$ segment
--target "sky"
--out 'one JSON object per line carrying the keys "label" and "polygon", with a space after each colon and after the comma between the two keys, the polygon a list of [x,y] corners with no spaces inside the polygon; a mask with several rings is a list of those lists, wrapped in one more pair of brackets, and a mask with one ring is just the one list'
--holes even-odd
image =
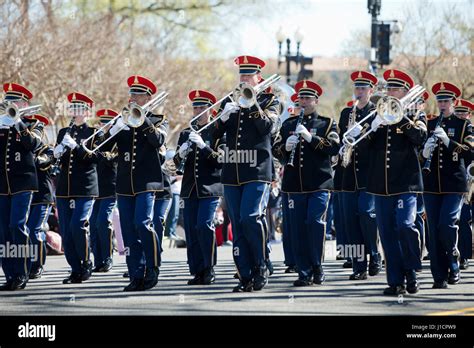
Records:
{"label": "sky", "polygon": [[[273,0],[281,10],[275,11],[261,21],[250,23],[246,22],[239,28],[238,32],[234,32],[231,41],[227,35],[222,45],[225,49],[222,53],[223,57],[233,57],[244,52],[264,58],[276,57],[278,52],[278,45],[276,39],[276,33],[279,27],[293,40],[295,32],[299,27],[304,36],[301,47],[303,54],[307,56],[323,56],[327,57],[340,55],[344,41],[348,41],[353,32],[364,30],[370,33],[371,18],[367,8],[367,0]],[[416,2],[425,2],[425,0],[383,0],[379,20],[386,20],[400,19],[405,8],[412,5]],[[444,7],[448,3],[454,3],[466,9],[467,13],[472,13],[474,8],[473,0],[431,0],[432,6]]]}

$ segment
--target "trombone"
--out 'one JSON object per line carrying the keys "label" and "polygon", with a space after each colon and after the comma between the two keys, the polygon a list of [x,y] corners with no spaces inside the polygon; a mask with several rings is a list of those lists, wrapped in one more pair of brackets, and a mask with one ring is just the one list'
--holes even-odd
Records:
{"label": "trombone", "polygon": [[354,137],[349,135],[356,127],[361,127],[363,123],[370,119],[374,115],[376,114],[383,119],[385,124],[392,125],[399,123],[404,118],[408,119],[411,123],[411,121],[405,114],[405,112],[414,106],[425,91],[425,88],[419,85],[415,85],[407,94],[407,95],[400,99],[389,96],[383,96],[377,101],[376,108],[361,120],[346,131],[343,136],[343,144],[352,147],[356,145],[374,130],[370,129],[358,137]]}
{"label": "trombone", "polygon": [[[203,115],[229,97],[232,102],[236,102],[241,108],[250,108],[256,104],[261,114],[262,111],[257,101],[257,96],[268,88],[273,84],[280,80],[281,76],[277,74],[273,74],[267,79],[254,86],[247,83],[240,83],[234,90],[223,97],[194,117],[189,122],[190,129],[198,134],[213,124],[223,116],[223,112],[222,112],[204,126],[197,130],[194,127],[194,122],[198,120]],[[191,151],[191,145],[189,139],[185,142],[188,143],[188,149],[181,160],[176,172],[177,174],[182,175],[184,171],[184,168],[188,155]]]}
{"label": "trombone", "polygon": [[[124,124],[132,128],[137,128],[144,124],[147,113],[155,109],[165,101],[169,94],[166,92],[162,92],[142,106],[135,103],[131,103],[123,108],[121,113],[116,116],[108,123],[99,128],[90,136],[82,141],[82,148],[89,154],[93,154],[111,140],[115,136],[110,136],[93,149],[87,148],[87,143],[97,135],[102,133],[102,135],[109,131],[112,125],[117,122],[119,118],[122,118]],[[122,127],[119,132],[125,128],[126,127]]]}

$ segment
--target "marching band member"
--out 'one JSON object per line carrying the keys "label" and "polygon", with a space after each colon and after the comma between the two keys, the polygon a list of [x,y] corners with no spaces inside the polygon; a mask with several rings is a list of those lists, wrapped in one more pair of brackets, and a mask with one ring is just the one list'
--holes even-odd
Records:
{"label": "marching band member", "polygon": [[[343,195],[342,186],[343,172],[344,168],[342,165],[342,159],[339,155],[334,157],[336,158],[335,163],[333,167],[334,171],[334,189],[332,193],[332,197],[334,201],[333,207],[334,213],[334,224],[336,231],[336,243],[338,251],[336,258],[338,260],[346,260],[343,264],[343,268],[353,268],[352,259],[349,249],[350,245],[348,233],[344,225]],[[346,103],[346,108],[352,110],[354,101],[352,100]],[[337,129],[340,129],[339,124]]]}
{"label": "marching band member", "polygon": [[222,165],[219,161],[219,155],[218,148],[224,146],[224,138],[213,138],[214,125],[209,126],[198,134],[196,131],[207,125],[211,120],[212,112],[209,108],[217,102],[215,96],[206,90],[193,90],[187,95],[192,104],[194,117],[202,114],[195,122],[192,129],[188,127],[182,131],[179,137],[177,151],[174,160],[178,167],[182,161],[185,161],[183,178],[180,196],[184,202],[184,209],[183,214],[186,237],[188,262],[190,273],[194,278],[188,281],[188,285],[209,285],[215,281],[214,267],[217,261],[215,228],[213,220],[221,197],[223,193],[223,188],[220,182]]}
{"label": "marching band member", "polygon": [[[163,170],[163,179],[164,189],[155,193],[154,211],[153,218],[153,224],[159,240],[160,244],[160,254],[162,251],[162,244],[164,235],[164,231],[168,215],[170,211],[172,197],[171,186],[171,181],[172,179],[170,175]],[[166,160],[166,146],[162,145],[159,151],[160,163],[164,163]]]}
{"label": "marching band member", "polygon": [[[168,129],[168,123],[164,115],[155,115],[149,110],[142,125],[136,128],[132,128],[124,124],[121,118],[110,128],[109,136],[114,136],[118,151],[118,166],[116,191],[122,234],[125,246],[129,252],[126,258],[130,283],[123,291],[140,291],[152,288],[158,283],[159,269],[161,262],[160,242],[153,225],[155,193],[164,189],[163,177],[160,160],[159,149],[165,142]],[[127,81],[130,94],[130,101],[141,106],[145,105],[157,91],[155,84],[147,78],[133,74]]]}
{"label": "marching band member", "polygon": [[[285,273],[296,273],[296,265],[295,254],[294,254],[291,236],[292,232],[291,227],[288,202],[288,194],[285,192],[281,192],[282,200],[282,218],[283,230],[282,239],[284,255],[285,259],[284,262],[287,267],[285,270]],[[291,97],[291,101],[293,102],[294,106],[290,113],[290,117],[298,116],[300,112],[298,94],[294,93]],[[283,165],[286,163],[282,163]],[[284,172],[284,166],[283,169]]]}
{"label": "marching band member", "polygon": [[[34,193],[30,209],[27,225],[30,231],[30,237],[33,245],[36,246],[39,253],[37,260],[33,260],[29,274],[29,279],[36,279],[41,277],[43,272],[43,267],[45,263],[47,251],[46,246],[46,234],[44,229],[54,201],[54,188],[52,176],[53,166],[54,162],[53,147],[47,144],[43,131],[41,132],[42,140],[41,146],[35,154],[35,160],[38,183],[38,191]],[[42,129],[50,123],[47,117],[40,115],[25,116],[25,118],[32,122],[35,129]]]}
{"label": "marching band member", "polygon": [[94,101],[86,95],[75,92],[67,96],[69,103],[68,110],[69,116],[73,118],[72,126],[60,129],[57,139],[57,144],[54,150],[54,157],[60,161],[60,170],[56,193],[59,225],[66,259],[71,268],[71,273],[69,277],[63,280],[63,284],[80,283],[89,279],[92,271],[92,263],[90,259],[90,248],[89,239],[90,217],[92,212],[94,201],[98,194],[97,172],[96,168],[97,156],[89,154],[79,145],[85,139],[94,133],[94,129],[86,124],[86,119],[90,117]]}
{"label": "marching band member", "polygon": [[[378,248],[378,240],[377,227],[375,215],[374,196],[366,191],[369,174],[368,167],[370,154],[369,149],[369,140],[367,136],[355,146],[349,156],[350,163],[343,169],[342,190],[341,194],[343,207],[344,228],[348,236],[348,244],[354,248],[352,257],[353,273],[350,277],[351,280],[362,280],[367,279],[367,265],[370,277],[377,275],[381,269],[381,258]],[[354,94],[357,105],[350,108],[346,108],[342,110],[339,123],[341,137],[351,126],[357,123],[375,109],[375,105],[370,100],[374,87],[379,80],[370,73],[363,71],[354,71],[350,77],[354,84]],[[370,122],[366,123],[355,128],[349,135],[356,136],[370,127]],[[368,265],[367,254],[370,254],[370,261]],[[360,256],[357,251],[362,251]]]}
{"label": "marching band member", "polygon": [[[112,216],[116,203],[117,157],[116,146],[111,146],[107,143],[102,151],[98,153],[97,173],[98,175],[98,189],[99,193],[94,205],[90,221],[90,236],[92,252],[94,256],[94,267],[93,272],[109,272],[113,265],[113,235]],[[96,113],[101,125],[107,124],[119,113],[110,109],[99,109]]]}
{"label": "marching band member", "polygon": [[[28,250],[31,245],[30,236],[30,231],[27,225],[28,216],[33,193],[38,190],[38,184],[34,154],[41,145],[41,130],[29,129],[27,125],[23,122],[22,117],[12,118],[4,115],[0,120],[0,147],[2,155],[0,170],[0,245],[14,244],[18,247],[22,247]],[[2,267],[7,282],[0,286],[0,290],[7,291],[24,289],[28,281],[32,255],[28,252],[22,257],[15,257],[8,255],[2,255]],[[33,98],[33,94],[24,86],[13,83],[8,83],[3,85],[5,96],[5,102],[16,105],[20,109],[29,106],[29,101]]]}
{"label": "marching band member", "polygon": [[440,82],[433,85],[432,90],[436,98],[441,115],[427,123],[431,137],[426,141],[423,151],[423,157],[432,159],[430,172],[425,171],[424,180],[425,189],[424,196],[425,207],[427,215],[430,246],[430,265],[434,281],[433,288],[447,288],[447,283],[456,284],[460,281],[459,262],[459,251],[457,247],[458,235],[458,228],[457,223],[460,217],[461,206],[464,193],[468,191],[466,168],[471,159],[471,151],[473,143],[473,138],[470,120],[458,118],[454,114],[453,102],[460,96],[461,92],[457,86],[448,82]]}
{"label": "marching band member", "polygon": [[[370,147],[369,172],[372,176],[367,185],[367,192],[375,194],[375,206],[376,218],[386,262],[387,280],[389,287],[384,290],[384,295],[395,295],[418,292],[419,284],[416,275],[416,270],[421,268],[421,258],[420,233],[415,227],[416,211],[416,194],[423,191],[423,187],[420,164],[418,158],[418,148],[424,141],[426,137],[426,126],[423,120],[408,120],[404,117],[398,124],[386,125],[384,119],[377,115],[371,123],[371,128],[374,132],[370,139]],[[413,86],[415,81],[405,72],[398,70],[388,70],[382,75],[387,82],[388,96],[400,99],[404,97]],[[406,290],[404,284],[406,278]]]}
{"label": "marching band member", "polygon": [[[233,255],[240,279],[239,285],[234,288],[234,292],[260,290],[267,284],[268,272],[265,261],[266,251],[266,237],[262,219],[265,215],[263,209],[263,202],[272,180],[272,167],[271,142],[272,134],[275,130],[279,113],[279,102],[273,94],[264,91],[257,96],[258,107],[242,108],[229,98],[223,101],[219,110],[223,114],[217,122],[215,137],[220,138],[225,132],[227,138],[226,142],[227,146],[222,170],[221,181],[224,186],[224,194],[232,226],[234,240],[233,247]],[[234,61],[239,65],[240,81],[255,86],[261,81],[261,69],[265,66],[265,62],[256,57],[248,56],[240,56]]]}
{"label": "marching band member", "polygon": [[290,221],[292,228],[292,240],[298,272],[298,279],[294,282],[294,286],[307,286],[314,283],[321,284],[326,280],[322,266],[324,254],[325,231],[326,227],[325,217],[330,197],[330,192],[333,188],[333,171],[331,165],[331,156],[337,155],[339,148],[339,140],[336,123],[331,119],[317,113],[316,106],[323,91],[319,85],[312,81],[303,80],[298,82],[295,86],[299,99],[299,104],[304,110],[304,118],[293,117],[286,120],[281,127],[280,136],[274,147],[274,153],[282,162],[287,162],[291,157],[291,152],[295,151],[293,165],[286,164],[283,179],[282,190],[288,194]]}
{"label": "marching band member", "polygon": [[[459,223],[459,238],[458,247],[460,254],[460,270],[466,270],[469,266],[469,261],[472,257],[472,222],[473,210],[472,197],[469,203],[464,202],[461,211],[461,215]],[[470,115],[474,108],[474,104],[464,99],[457,99],[454,105],[454,111],[456,116],[462,119],[470,119]],[[472,156],[470,160],[465,162],[466,167],[472,162]]]}
{"label": "marching band member", "polygon": [[[415,226],[420,233],[421,247],[421,252],[420,257],[422,257],[425,248],[429,254],[428,249],[429,238],[427,229],[426,216],[424,202],[422,193],[417,193],[417,202]],[[426,90],[416,105],[414,111],[427,122],[427,117],[424,112],[426,103],[430,96]],[[420,146],[418,150],[420,151],[418,156],[421,161],[422,166],[424,162],[424,159],[421,153],[424,146]],[[418,269],[417,272],[421,271],[421,269]]]}

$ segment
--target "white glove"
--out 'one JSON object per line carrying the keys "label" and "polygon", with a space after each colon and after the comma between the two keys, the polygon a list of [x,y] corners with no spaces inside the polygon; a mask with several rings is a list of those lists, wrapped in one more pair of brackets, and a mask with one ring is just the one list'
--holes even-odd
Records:
{"label": "white glove", "polygon": [[292,151],[294,147],[298,144],[299,140],[298,136],[294,135],[292,135],[288,137],[286,142],[285,144],[285,148],[288,152]]}
{"label": "white glove", "polygon": [[181,158],[183,158],[185,157],[187,152],[189,148],[188,142],[186,142],[182,144],[179,148],[178,153]]}
{"label": "white glove", "polygon": [[431,152],[435,149],[438,144],[437,143],[437,139],[432,137],[430,137],[426,142],[423,149],[422,154],[422,155],[424,158],[428,158]]}
{"label": "white glove", "polygon": [[445,146],[448,147],[450,140],[444,129],[438,126],[434,131],[433,134],[444,143]]}
{"label": "white glove", "polygon": [[123,129],[125,130],[129,130],[130,128],[123,122],[122,117],[119,117],[115,123],[112,127],[109,132],[110,132],[111,136],[113,136],[119,132]]}
{"label": "white glove", "polygon": [[227,102],[222,112],[221,120],[224,124],[229,118],[231,116],[229,115],[237,111],[240,107],[234,102],[229,102],[228,104]]}
{"label": "white glove", "polygon": [[189,136],[189,140],[197,145],[198,148],[203,149],[206,145],[202,138],[199,134],[195,132],[191,132],[191,133]]}
{"label": "white glove", "polygon": [[71,137],[69,133],[66,133],[61,143],[64,146],[66,146],[72,149],[76,148],[78,145],[76,141]]}
{"label": "white glove", "polygon": [[296,129],[295,132],[295,134],[297,134],[303,137],[305,141],[309,142],[312,140],[312,136],[309,132],[306,127],[300,124]]}
{"label": "white glove", "polygon": [[360,135],[363,128],[363,127],[358,124],[356,124],[352,130],[348,133],[349,136],[355,138],[359,136]]}
{"label": "white glove", "polygon": [[60,144],[56,146],[53,151],[53,156],[56,158],[60,158],[64,151],[64,146],[61,144]]}
{"label": "white glove", "polygon": [[379,118],[378,114],[372,122],[371,125],[371,129],[372,131],[376,131],[381,125],[385,125],[386,124],[384,120],[380,117]]}
{"label": "white glove", "polygon": [[15,125],[15,123],[13,119],[10,117],[6,116],[2,118],[2,125],[5,126],[10,127]]}

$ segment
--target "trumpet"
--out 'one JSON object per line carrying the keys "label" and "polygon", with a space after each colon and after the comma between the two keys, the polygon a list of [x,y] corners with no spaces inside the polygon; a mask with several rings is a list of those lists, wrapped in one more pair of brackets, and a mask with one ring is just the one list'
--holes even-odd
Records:
{"label": "trumpet", "polygon": [[419,85],[415,85],[407,94],[407,95],[400,99],[394,97],[388,96],[381,97],[377,102],[376,108],[365,117],[344,133],[343,138],[343,143],[353,147],[356,145],[374,130],[370,129],[366,132],[362,134],[357,138],[350,135],[351,132],[357,127],[362,127],[363,123],[370,119],[373,115],[377,114],[383,120],[386,125],[393,125],[398,123],[404,118],[412,122],[410,118],[405,115],[406,111],[410,109],[417,104],[419,99],[425,91],[425,88]]}
{"label": "trumpet", "polygon": [[[88,148],[86,144],[98,134],[102,134],[103,135],[110,130],[111,126],[117,122],[119,118],[122,118],[124,124],[132,128],[137,128],[143,125],[147,113],[161,105],[165,101],[169,94],[166,92],[161,92],[156,96],[144,105],[140,106],[134,103],[131,103],[123,108],[121,113],[114,117],[110,122],[99,128],[90,136],[82,141],[82,148],[89,154],[93,154],[96,152],[112,139],[114,136],[109,137],[98,145],[93,149]],[[122,127],[119,132],[123,129]]]}
{"label": "trumpet", "polygon": [[466,168],[468,183],[468,192],[463,195],[465,205],[466,204],[470,204],[474,190],[474,163],[472,163]]}
{"label": "trumpet", "polygon": [[11,104],[7,105],[3,104],[4,108],[5,114],[0,115],[0,119],[5,118],[9,118],[16,122],[20,117],[25,116],[32,115],[38,113],[41,109],[41,105],[37,105],[29,106],[24,108],[20,108],[15,104]]}

